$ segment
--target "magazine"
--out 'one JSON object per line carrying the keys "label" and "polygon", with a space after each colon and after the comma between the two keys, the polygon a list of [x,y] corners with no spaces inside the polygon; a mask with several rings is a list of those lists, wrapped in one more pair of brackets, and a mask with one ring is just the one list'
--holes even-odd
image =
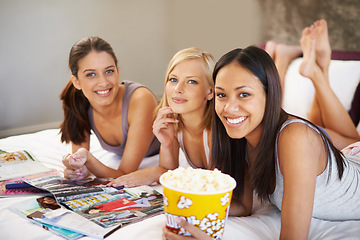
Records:
{"label": "magazine", "polygon": [[[36,211],[30,216],[33,220],[73,231],[96,238],[104,238],[117,229],[128,224],[136,222],[163,212],[163,196],[158,192],[149,186],[143,186],[132,188],[119,188],[107,187],[108,179],[89,179],[79,182],[73,182],[60,176],[45,176],[40,178],[25,180],[28,183],[40,189],[46,190],[53,194],[54,203],[58,208],[51,209],[49,204],[45,205],[38,199],[39,204],[46,210]],[[18,206],[14,206],[15,211],[23,212],[29,210]],[[45,197],[48,203],[50,197]]]}
{"label": "magazine", "polygon": [[37,220],[30,216],[36,212],[45,212],[46,208],[40,206],[38,202],[38,200],[34,199],[29,200],[28,198],[27,200],[13,206],[9,209],[11,210],[20,216],[29,219],[34,223],[49,231],[66,239],[73,240],[77,239],[83,236],[82,234],[72,231],[58,227],[53,225],[47,224]]}
{"label": "magazine", "polygon": [[103,239],[114,231],[119,228],[118,226],[111,228],[104,228],[74,212],[61,206],[57,204],[55,199],[51,197],[46,196],[46,197],[28,199],[25,201],[15,204],[9,209],[19,215],[25,215],[31,220],[43,224],[47,224],[56,227],[72,231],[80,234],[99,239]]}
{"label": "magazine", "polygon": [[116,226],[120,224],[123,226],[145,219],[145,218],[159,214],[163,212],[163,195],[149,186],[138,186],[140,187],[128,188],[124,188],[124,189],[114,193],[107,193],[90,197],[67,201],[63,202],[62,204],[73,211],[99,225],[106,228]]}
{"label": "magazine", "polygon": [[48,191],[40,189],[26,183],[25,180],[34,178],[38,178],[43,176],[54,175],[61,175],[59,174],[61,173],[54,169],[52,171],[19,178],[7,180],[0,182],[0,197],[11,197],[26,196],[30,196],[34,195],[41,196],[51,195]]}
{"label": "magazine", "polygon": [[[27,151],[23,149],[22,151],[18,151],[0,154],[0,181],[2,181],[31,175],[53,171],[44,165]],[[0,151],[3,152],[5,151]]]}
{"label": "magazine", "polygon": [[30,179],[25,180],[25,182],[37,188],[48,191],[54,196],[58,203],[61,203],[65,201],[86,197],[100,194],[110,192],[115,192],[119,190],[119,189],[111,187],[107,187],[106,184],[110,181],[107,179],[95,178],[91,178],[85,179],[81,181],[72,181],[65,178],[59,175],[51,175],[38,178]]}

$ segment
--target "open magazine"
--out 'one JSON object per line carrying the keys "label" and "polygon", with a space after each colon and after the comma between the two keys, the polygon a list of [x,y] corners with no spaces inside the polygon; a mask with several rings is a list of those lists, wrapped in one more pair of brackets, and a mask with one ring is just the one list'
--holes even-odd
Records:
{"label": "open magazine", "polygon": [[70,181],[60,176],[46,176],[39,178],[26,180],[26,182],[40,189],[49,191],[54,197],[53,201],[48,197],[37,200],[39,205],[43,206],[43,210],[32,211],[30,216],[28,213],[30,209],[26,209],[27,205],[21,203],[11,207],[13,211],[25,215],[35,221],[59,227],[96,238],[103,239],[117,229],[125,225],[162,213],[163,209],[163,198],[161,194],[149,186],[143,186],[131,188],[118,189],[106,186],[107,181],[103,179],[93,179],[89,181],[75,182]]}
{"label": "open magazine", "polygon": [[26,176],[31,175],[53,171],[44,165],[32,155],[28,151],[22,150],[23,151],[7,152],[1,151],[0,156],[0,181],[2,181]]}

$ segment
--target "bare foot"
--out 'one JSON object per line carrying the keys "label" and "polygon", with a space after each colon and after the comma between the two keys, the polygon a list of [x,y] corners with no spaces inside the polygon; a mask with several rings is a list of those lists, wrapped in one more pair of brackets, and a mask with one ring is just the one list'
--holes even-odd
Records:
{"label": "bare foot", "polygon": [[277,44],[276,42],[272,41],[267,41],[265,47],[265,51],[270,55],[273,60],[275,60],[275,52]]}
{"label": "bare foot", "polygon": [[303,51],[303,60],[299,68],[299,73],[303,76],[309,78],[313,81],[315,79],[317,71],[321,71],[320,67],[317,65],[316,61],[316,57],[315,48],[316,40],[314,31],[313,27],[305,27],[302,33],[302,36],[300,40],[300,44]]}
{"label": "bare foot", "polygon": [[323,72],[327,73],[330,64],[331,58],[331,49],[328,34],[327,22],[323,19],[315,21],[314,24],[314,31],[316,39],[315,47],[317,64],[319,65]]}

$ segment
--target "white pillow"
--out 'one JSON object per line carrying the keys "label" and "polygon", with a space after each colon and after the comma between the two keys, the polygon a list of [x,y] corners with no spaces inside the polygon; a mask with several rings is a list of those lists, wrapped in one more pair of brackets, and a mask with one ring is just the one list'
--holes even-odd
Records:
{"label": "white pillow", "polygon": [[[283,105],[284,110],[292,114],[306,118],[308,116],[313,100],[315,91],[312,83],[310,79],[301,76],[298,71],[300,65],[302,61],[302,58],[296,58],[289,66],[285,78],[284,88]],[[344,105],[345,109],[350,110],[352,99],[360,79],[360,61],[353,61],[331,60],[330,68],[329,71],[330,85],[342,104]]]}

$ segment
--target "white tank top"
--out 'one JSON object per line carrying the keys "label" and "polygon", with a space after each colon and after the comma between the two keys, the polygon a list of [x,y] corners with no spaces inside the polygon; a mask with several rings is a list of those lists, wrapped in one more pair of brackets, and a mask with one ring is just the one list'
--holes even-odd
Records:
{"label": "white tank top", "polygon": [[[178,139],[179,145],[185,156],[190,166],[194,168],[199,168],[193,164],[190,159],[185,149],[183,139],[183,135],[182,131],[179,131],[178,134]],[[203,134],[203,144],[206,157],[208,167],[209,166],[210,166],[209,154],[210,152],[208,144],[208,134],[206,130],[207,129],[204,129]]]}

